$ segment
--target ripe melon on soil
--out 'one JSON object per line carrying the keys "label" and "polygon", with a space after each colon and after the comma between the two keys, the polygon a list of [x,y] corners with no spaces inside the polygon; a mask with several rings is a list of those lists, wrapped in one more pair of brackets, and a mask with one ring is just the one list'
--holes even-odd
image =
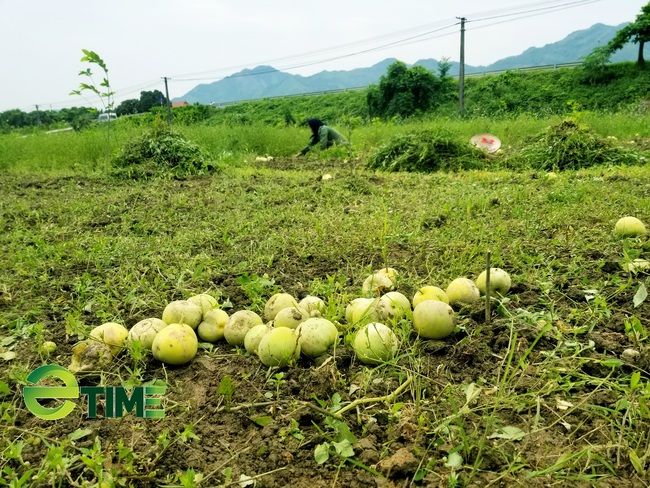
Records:
{"label": "ripe melon on soil", "polygon": [[214,308],[204,313],[202,322],[199,325],[196,330],[198,337],[203,341],[214,343],[224,338],[224,332],[225,326],[229,318],[227,312],[218,308]]}
{"label": "ripe melon on soil", "polygon": [[152,344],[155,337],[159,331],[168,326],[166,322],[158,318],[153,318],[144,319],[137,323],[129,330],[127,340],[130,341],[139,341],[141,345],[144,349],[151,350]]}
{"label": "ripe melon on soil", "polygon": [[301,323],[310,318],[309,312],[299,307],[290,306],[292,307],[287,307],[279,311],[274,318],[273,323],[274,327],[287,327],[295,330]]}
{"label": "ripe melon on soil", "polygon": [[172,365],[179,365],[187,363],[193,359],[196,355],[198,350],[198,341],[193,328],[186,324],[169,324],[167,327],[162,329],[155,337],[152,346],[152,351],[154,358],[164,363]]}
{"label": "ripe melon on soil", "polygon": [[276,293],[270,297],[265,306],[263,313],[264,320],[269,321],[273,320],[279,311],[288,307],[297,307],[298,304],[295,298],[291,295],[287,293]]}
{"label": "ripe melon on soil", "polygon": [[251,328],[246,334],[244,341],[244,346],[246,350],[249,354],[253,354],[258,355],[258,350],[259,344],[262,338],[269,332],[274,328],[268,323],[266,324],[259,324]]}
{"label": "ripe melon on soil", "polygon": [[445,291],[440,288],[436,286],[431,285],[427,285],[420,288],[416,291],[413,297],[413,307],[415,307],[421,302],[427,300],[437,300],[449,304],[449,299]]}
{"label": "ripe melon on soil", "polygon": [[325,303],[321,298],[310,295],[306,295],[298,304],[299,308],[306,310],[311,314],[317,312],[321,314],[325,312],[326,307]]}
{"label": "ripe melon on soil", "polygon": [[398,272],[395,268],[389,267],[384,267],[379,269],[375,270],[373,274],[383,274],[389,277],[393,284],[396,284],[399,273]]}
{"label": "ripe melon on soil", "polygon": [[467,278],[457,278],[448,285],[446,292],[450,304],[468,305],[477,302],[480,298],[480,292],[476,284],[471,280]]}
{"label": "ripe melon on soil", "polygon": [[425,300],[416,306],[413,313],[413,324],[415,329],[420,336],[426,339],[441,339],[450,335],[453,331],[456,325],[456,319],[454,311],[449,305],[443,302],[435,300]]}
{"label": "ripe melon on soil", "polygon": [[260,341],[257,349],[259,358],[264,365],[270,367],[283,367],[290,364],[300,356],[300,347],[295,330],[285,327],[279,328],[274,328],[264,335]]}
{"label": "ripe melon on soil", "polygon": [[380,272],[368,276],[364,281],[362,288],[362,294],[364,297],[369,296],[380,296],[389,291],[394,290],[394,283],[388,274]]}
{"label": "ripe melon on soil", "polygon": [[187,300],[177,300],[169,303],[165,308],[162,315],[162,320],[168,324],[177,323],[183,323],[188,325],[195,330],[202,320],[203,312],[200,306]]}
{"label": "ripe melon on soil", "polygon": [[203,314],[217,307],[218,303],[217,299],[210,295],[206,293],[202,293],[190,297],[186,300],[197,305],[201,308]]}
{"label": "ripe melon on soil", "polygon": [[361,323],[363,324],[378,320],[379,316],[376,307],[378,299],[368,298],[355,298],[346,306],[345,313],[346,321],[349,326],[357,323]]}
{"label": "ripe melon on soil", "polygon": [[636,237],[641,236],[646,234],[647,232],[646,228],[643,222],[637,218],[632,216],[628,216],[620,219],[616,222],[614,230],[616,234],[622,237]]}
{"label": "ripe melon on soil", "polygon": [[391,291],[382,296],[378,301],[376,305],[376,309],[379,316],[380,320],[389,322],[393,324],[404,318],[406,318],[411,311],[411,304],[408,298],[400,292],[395,291]]}
{"label": "ripe melon on soil", "polygon": [[399,347],[399,341],[391,328],[381,323],[369,323],[358,330],[354,337],[353,346],[356,355],[363,364],[379,364],[391,360],[396,354]]}
{"label": "ripe melon on soil", "polygon": [[244,345],[245,336],[252,327],[263,323],[262,319],[259,315],[252,311],[246,310],[240,310],[231,315],[224,327],[224,336],[229,345],[238,346]]}
{"label": "ripe melon on soil", "polygon": [[123,325],[113,322],[108,322],[96,327],[90,332],[90,340],[97,340],[104,343],[109,346],[111,353],[115,356],[120,352],[124,343],[128,336],[128,330]]}
{"label": "ripe melon on soil", "polygon": [[302,354],[310,358],[315,358],[324,354],[335,343],[338,336],[338,330],[332,322],[326,319],[318,317],[314,317],[308,319],[300,324],[296,330],[301,351]]}
{"label": "ripe melon on soil", "polygon": [[[490,268],[490,288],[491,294],[495,292],[503,296],[511,289],[511,279],[508,273],[504,270],[500,268]],[[487,271],[484,271],[480,273],[476,280],[476,284],[481,294],[485,295],[487,290],[486,282],[487,278]]]}

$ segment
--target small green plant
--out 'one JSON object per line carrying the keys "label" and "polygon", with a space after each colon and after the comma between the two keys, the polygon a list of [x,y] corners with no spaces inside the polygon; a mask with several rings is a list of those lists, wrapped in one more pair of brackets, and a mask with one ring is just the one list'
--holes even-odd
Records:
{"label": "small green plant", "polygon": [[275,284],[274,280],[265,275],[261,277],[253,274],[244,273],[237,278],[237,281],[250,300],[252,309],[259,309],[261,310],[266,302],[266,295],[272,295],[278,292],[278,288]]}
{"label": "small green plant", "polygon": [[[99,99],[105,112],[111,113],[114,106],[114,93],[111,89],[108,74],[108,68],[105,62],[98,54],[93,51],[82,49],[84,55],[81,59],[81,62],[86,62],[98,66],[103,72],[103,79],[98,85],[95,81],[90,67],[82,71],[78,75],[86,77],[90,80],[90,83],[80,83],[79,88],[70,93],[76,95],[83,96],[83,92],[88,91],[95,94]],[[108,168],[110,148],[110,135],[111,119],[109,116],[106,124],[106,160],[105,158],[106,169]]]}
{"label": "small green plant", "polygon": [[108,68],[105,62],[98,54],[93,51],[82,49],[84,55],[81,59],[81,62],[87,62],[96,65],[102,69],[104,76],[101,82],[97,85],[93,78],[93,74],[90,67],[82,71],[78,75],[87,77],[91,83],[81,83],[78,89],[71,92],[71,94],[82,96],[84,91],[90,91],[98,96],[102,105],[105,110],[111,110],[114,105],[114,93],[111,89],[108,74]]}
{"label": "small green plant", "polygon": [[187,443],[193,440],[200,440],[200,437],[194,433],[194,424],[189,424],[185,426],[183,431],[178,433],[180,442]]}
{"label": "small green plant", "polygon": [[[278,401],[280,398],[280,391],[281,387],[286,381],[284,378],[285,374],[283,372],[279,372],[269,377],[266,381],[267,383],[272,385],[275,389],[275,397]],[[269,398],[273,398],[273,393],[268,391],[265,395]]]}
{"label": "small green plant", "polygon": [[[355,455],[353,445],[357,440],[347,424],[342,420],[329,416],[324,419],[325,431],[317,427],[321,434],[325,437],[326,441],[316,446],[314,453],[315,460],[319,464],[325,463],[330,457],[330,455],[335,455],[344,459],[351,458]],[[341,395],[338,393],[334,393],[331,398],[331,404],[328,408],[327,402],[316,398],[320,406],[332,413],[335,413],[342,409],[341,400]]]}
{"label": "small green plant", "polygon": [[318,464],[323,464],[329,459],[331,455],[335,455],[341,458],[346,459],[352,458],[356,455],[352,445],[358,440],[344,421],[335,419],[331,417],[327,417],[324,422],[327,432],[321,431],[326,441],[316,446],[314,453],[314,458]]}
{"label": "small green plant", "polygon": [[633,316],[628,318],[625,322],[625,332],[628,338],[637,346],[641,345],[645,341],[647,341],[650,336],[649,332],[646,328],[637,317]]}
{"label": "small green plant", "polygon": [[231,375],[227,375],[222,378],[218,387],[216,393],[224,398],[226,405],[230,405],[233,395],[235,391],[235,386],[233,383]]}
{"label": "small green plant", "polygon": [[287,437],[290,436],[299,441],[303,441],[305,439],[305,435],[301,431],[299,423],[295,419],[291,418],[290,425],[288,428],[280,430],[279,434],[280,440],[284,442]]}
{"label": "small green plant", "polygon": [[203,479],[203,474],[199,472],[195,472],[194,468],[188,468],[187,470],[176,473],[173,478],[172,484],[168,484],[160,485],[164,488],[195,488],[200,486]]}
{"label": "small green plant", "polygon": [[122,386],[129,388],[142,385],[143,381],[143,374],[146,369],[145,359],[147,355],[147,351],[143,347],[139,340],[127,341],[127,348],[129,355],[132,360],[132,366],[126,365],[124,366],[129,374],[128,378],[122,382]]}

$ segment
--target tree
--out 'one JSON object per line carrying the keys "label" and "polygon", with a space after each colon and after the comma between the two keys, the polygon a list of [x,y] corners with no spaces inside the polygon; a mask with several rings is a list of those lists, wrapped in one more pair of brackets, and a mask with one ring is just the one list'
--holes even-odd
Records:
{"label": "tree", "polygon": [[140,99],[138,105],[138,112],[141,113],[149,112],[153,107],[158,107],[166,105],[166,99],[162,93],[158,90],[153,91],[142,91],[140,94]]}
{"label": "tree", "polygon": [[443,57],[437,62],[438,66],[439,76],[441,80],[443,80],[447,77],[449,72],[451,68],[451,63],[449,57]]}
{"label": "tree", "polygon": [[118,117],[126,115],[132,115],[138,113],[139,100],[135,99],[128,99],[123,101],[116,107],[115,112]]}
{"label": "tree", "polygon": [[114,110],[118,116],[149,112],[152,108],[166,105],[166,99],[162,93],[158,89],[153,91],[142,91],[140,94],[140,99],[131,99],[125,100]]}
{"label": "tree", "polygon": [[639,45],[637,64],[641,67],[645,66],[644,53],[645,42],[650,42],[650,1],[640,9],[642,13],[638,14],[635,21],[627,25],[617,32],[615,36],[606,46],[606,52],[610,55],[621,49],[629,42],[638,43]]}
{"label": "tree", "polygon": [[29,127],[32,123],[28,114],[18,109],[13,109],[0,113],[0,122],[14,128]]}
{"label": "tree", "polygon": [[425,112],[440,103],[443,85],[435,75],[422,66],[416,66],[409,69],[402,61],[396,61],[388,67],[387,74],[382,76],[378,85],[372,85],[368,88],[367,101],[370,117],[391,117],[395,116],[408,117],[419,112]]}

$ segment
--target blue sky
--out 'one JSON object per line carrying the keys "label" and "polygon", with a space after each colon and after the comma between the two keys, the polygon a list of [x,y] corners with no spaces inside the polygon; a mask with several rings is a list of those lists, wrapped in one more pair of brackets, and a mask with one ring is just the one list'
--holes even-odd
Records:
{"label": "blue sky", "polygon": [[616,25],[633,20],[647,0],[463,0],[456,2],[433,0],[403,0],[399,2],[372,0],[313,2],[282,0],[271,2],[264,0],[115,0],[108,2],[85,0],[0,0],[0,18],[4,19],[0,33],[0,58],[3,62],[3,75],[0,82],[0,111],[16,108],[30,112],[38,105],[43,109],[100,105],[95,98],[84,99],[68,94],[84,80],[77,73],[90,66],[80,62],[83,49],[95,51],[105,60],[117,103],[127,98],[139,98],[140,91],[157,89],[164,92],[163,77],[169,77],[170,98],[180,97],[198,84],[216,81],[235,72],[263,64],[294,74],[310,75],[325,70],[344,70],[369,66],[390,57],[409,63],[425,58],[459,60],[459,16],[467,19],[465,62],[471,65],[482,65],[563,39],[570,33],[599,23]]}

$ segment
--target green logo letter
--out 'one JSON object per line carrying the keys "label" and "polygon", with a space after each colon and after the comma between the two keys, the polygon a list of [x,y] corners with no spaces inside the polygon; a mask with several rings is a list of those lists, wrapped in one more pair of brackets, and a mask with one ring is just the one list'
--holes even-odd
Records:
{"label": "green logo letter", "polygon": [[159,409],[148,408],[151,407],[160,406],[162,403],[162,398],[148,398],[147,395],[164,395],[166,390],[166,386],[146,386],[144,391],[145,399],[145,409],[144,407],[145,418],[165,418],[165,413],[164,409]]}
{"label": "green logo letter", "polygon": [[48,408],[41,405],[37,399],[47,399],[78,398],[79,394],[78,384],[73,374],[63,367],[56,365],[43,365],[35,370],[27,377],[27,381],[32,384],[35,384],[45,377],[51,376],[62,380],[66,386],[64,387],[42,386],[25,386],[23,389],[23,394],[26,406],[33,414],[40,418],[47,420],[57,420],[65,417],[74,409],[75,405],[73,402],[65,400],[62,405],[55,408]]}

